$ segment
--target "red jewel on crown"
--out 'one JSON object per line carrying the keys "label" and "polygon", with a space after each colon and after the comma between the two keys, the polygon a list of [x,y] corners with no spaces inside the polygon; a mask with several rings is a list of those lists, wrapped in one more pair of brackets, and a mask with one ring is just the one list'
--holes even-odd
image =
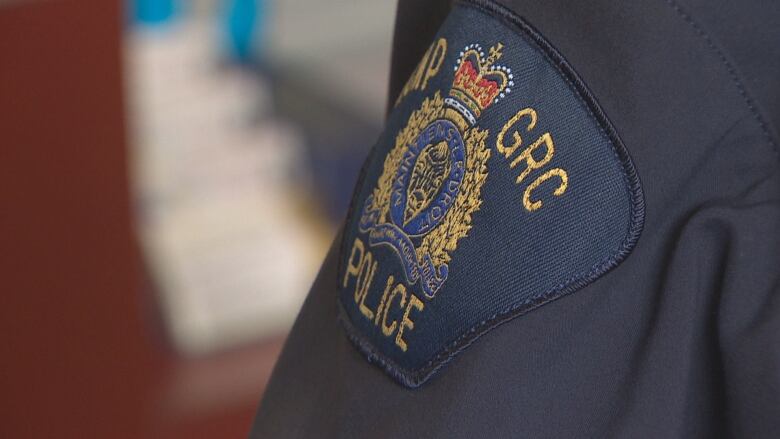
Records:
{"label": "red jewel on crown", "polygon": [[449,93],[449,97],[444,101],[459,112],[473,125],[484,110],[511,92],[511,88],[514,84],[512,71],[506,67],[493,64],[502,56],[503,44],[499,43],[489,49],[489,54],[486,58],[482,48],[477,44],[470,44],[464,48],[454,68],[455,72],[453,83]]}

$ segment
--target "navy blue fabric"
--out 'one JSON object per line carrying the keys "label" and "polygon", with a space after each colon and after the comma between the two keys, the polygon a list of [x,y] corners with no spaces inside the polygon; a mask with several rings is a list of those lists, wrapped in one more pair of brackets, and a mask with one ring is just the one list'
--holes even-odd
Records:
{"label": "navy blue fabric", "polygon": [[[778,152],[780,117],[780,2],[772,0],[652,0],[637,2],[606,0],[500,0],[502,4],[530,22],[571,63],[613,123],[642,178],[645,207],[644,229],[633,251],[620,265],[581,289],[492,329],[425,385],[409,390],[368,362],[347,337],[337,318],[341,236],[333,245],[292,330],[266,390],[251,433],[252,438],[613,438],[648,439],[777,438],[780,426],[780,156]],[[390,89],[391,107],[450,10],[450,0],[400,0],[394,42]]]}
{"label": "navy blue fabric", "polygon": [[[644,211],[639,180],[622,143],[593,98],[562,57],[519,17],[492,4],[462,3],[456,6],[433,41],[446,38],[446,51],[441,68],[423,90],[413,91],[399,101],[362,172],[346,227],[341,251],[340,298],[345,328],[363,352],[406,386],[420,385],[453,356],[480,335],[504,321],[575,290],[598,277],[624,259],[639,238]],[[361,217],[367,213],[366,201],[371,197],[397,135],[424,100],[437,93],[446,98],[452,86],[455,69],[465,47],[478,43],[488,57],[488,48],[503,43],[502,56],[494,63],[511,70],[513,86],[509,92],[483,111],[475,126],[488,132],[485,147],[491,151],[486,164],[487,178],[481,189],[481,207],[471,216],[471,231],[458,242],[446,267],[448,275],[432,298],[424,286],[424,280],[415,281],[405,274],[400,247],[418,247],[424,234],[412,219],[404,228],[410,232],[401,245],[370,239],[370,231],[390,227],[403,231],[392,225],[360,226]],[[356,293],[360,278],[347,273],[349,266],[358,264],[364,248],[378,264],[363,304],[375,313],[380,306],[388,277],[392,276],[424,303],[424,309],[412,310],[413,326],[402,334],[408,350],[400,349],[394,334],[384,335],[377,321],[362,315]],[[515,182],[525,167],[524,162],[511,169],[511,161],[546,132],[553,139],[554,153],[547,166],[531,170],[520,185]],[[541,185],[533,198],[543,198],[542,208],[530,212],[523,204],[524,189],[536,178],[552,168],[564,169],[568,178],[565,192],[558,197],[551,194],[561,181],[553,179]],[[513,131],[521,132],[522,144],[508,159],[497,150],[497,135],[512,117],[528,107],[535,109],[537,121],[533,129],[527,132],[528,115],[511,124],[501,144],[511,144]],[[402,226],[400,217],[407,202],[405,193],[391,208],[387,221]],[[393,305],[388,318],[401,324],[405,308]],[[413,151],[442,139],[425,138]],[[545,145],[534,151],[536,161],[545,156]],[[394,176],[402,194],[409,183]],[[361,248],[352,251],[357,239]]]}

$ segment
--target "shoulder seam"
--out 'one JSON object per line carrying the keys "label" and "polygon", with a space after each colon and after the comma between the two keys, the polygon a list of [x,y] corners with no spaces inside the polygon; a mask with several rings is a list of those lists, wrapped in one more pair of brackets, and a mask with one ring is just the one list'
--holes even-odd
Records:
{"label": "shoulder seam", "polygon": [[696,34],[703,39],[707,46],[714,52],[726,69],[732,81],[754,118],[758,123],[776,158],[780,159],[780,150],[778,150],[778,144],[773,135],[767,123],[741,79],[739,74],[734,66],[728,59],[725,53],[717,46],[712,38],[698,23],[689,12],[684,9],[674,0],[664,0],[664,2],[674,10],[686,23],[690,25]]}

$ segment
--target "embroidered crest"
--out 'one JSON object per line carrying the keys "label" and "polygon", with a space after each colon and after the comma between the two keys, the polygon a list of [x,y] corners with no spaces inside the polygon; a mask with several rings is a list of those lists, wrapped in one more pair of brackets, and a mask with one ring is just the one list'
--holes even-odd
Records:
{"label": "embroidered crest", "polygon": [[367,198],[359,224],[360,231],[369,233],[369,245],[386,245],[395,250],[403,267],[407,282],[413,284],[419,281],[425,295],[432,299],[447,278],[450,253],[457,249],[458,240],[467,236],[474,212],[479,209],[481,188],[487,177],[486,163],[491,154],[485,143],[488,132],[475,126],[477,118],[492,104],[510,92],[513,84],[510,68],[493,65],[500,58],[503,43],[490,48],[490,55],[487,59],[479,44],[470,44],[464,48],[454,68],[456,73],[448,97],[443,101],[438,90],[433,97],[424,99],[421,107],[411,115],[406,127],[396,137],[395,145],[386,158],[383,172],[372,195]]}
{"label": "embroidered crest", "polygon": [[509,11],[488,1],[459,2],[402,90],[384,132],[364,168],[344,230],[339,270],[340,317],[351,339],[365,355],[405,386],[419,386],[478,337],[500,324],[592,282],[626,257],[638,239],[643,217],[641,188],[625,147],[589,92],[563,58],[535,31]]}

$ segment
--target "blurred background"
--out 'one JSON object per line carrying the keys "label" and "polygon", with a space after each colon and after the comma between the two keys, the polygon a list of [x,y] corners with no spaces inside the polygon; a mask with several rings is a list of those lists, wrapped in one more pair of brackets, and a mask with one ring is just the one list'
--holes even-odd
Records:
{"label": "blurred background", "polygon": [[381,128],[385,108],[395,1],[379,0],[0,0],[0,330],[2,343],[0,377],[0,438],[42,437],[158,438],[245,437],[277,355],[344,215],[360,165]]}

